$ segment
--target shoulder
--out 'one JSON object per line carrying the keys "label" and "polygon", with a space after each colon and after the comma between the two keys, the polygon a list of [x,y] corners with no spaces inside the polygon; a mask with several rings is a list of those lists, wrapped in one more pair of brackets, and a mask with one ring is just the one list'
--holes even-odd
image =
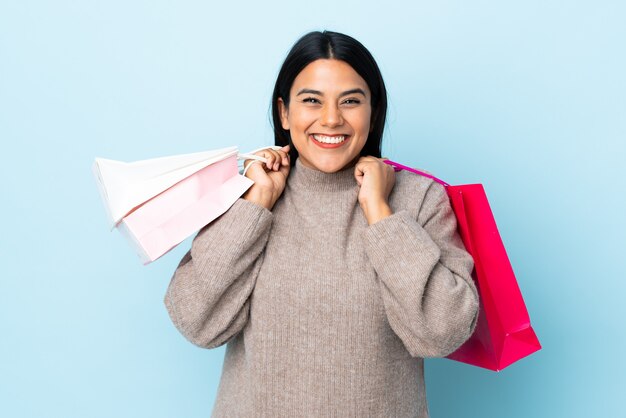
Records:
{"label": "shoulder", "polygon": [[[396,181],[394,187],[400,193],[407,193],[415,195],[416,191],[421,191],[425,192],[430,188],[439,186],[443,187],[433,180],[425,176],[405,170],[395,171]],[[433,175],[432,173],[424,169],[415,167],[415,169],[431,175]]]}
{"label": "shoulder", "polygon": [[[410,211],[416,218],[423,208],[433,205],[436,205],[443,200],[447,199],[447,194],[444,186],[425,176],[405,170],[395,171],[395,184],[392,192],[390,196],[390,203],[395,211],[405,209]],[[431,175],[435,174],[421,168],[415,167],[413,168]]]}

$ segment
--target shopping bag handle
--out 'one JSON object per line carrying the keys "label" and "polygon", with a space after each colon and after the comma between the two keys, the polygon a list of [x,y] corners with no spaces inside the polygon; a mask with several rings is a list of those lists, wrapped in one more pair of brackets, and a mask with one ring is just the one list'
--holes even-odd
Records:
{"label": "shopping bag handle", "polygon": [[272,145],[274,146],[270,146],[262,147],[247,153],[237,153],[237,160],[244,160],[248,159],[253,160],[248,165],[244,167],[243,172],[239,173],[244,176],[248,169],[252,164],[256,162],[267,163],[268,160],[266,158],[259,156],[253,154],[257,152],[266,149],[280,150],[283,147]]}
{"label": "shopping bag handle", "polygon": [[402,169],[421,175],[432,179],[438,183],[443,185],[444,186],[449,186],[449,184],[442,180],[434,176],[422,171],[409,167],[403,165],[393,161],[386,159],[382,161],[396,168],[395,172],[396,171],[398,171]]}

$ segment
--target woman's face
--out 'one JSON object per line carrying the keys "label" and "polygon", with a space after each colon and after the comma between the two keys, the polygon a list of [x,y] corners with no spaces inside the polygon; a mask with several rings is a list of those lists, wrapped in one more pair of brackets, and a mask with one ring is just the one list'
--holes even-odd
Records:
{"label": "woman's face", "polygon": [[329,173],[336,172],[355,162],[366,142],[370,131],[371,107],[371,96],[366,82],[350,65],[343,61],[332,59],[319,59],[307,65],[296,77],[290,91],[290,101],[288,109],[281,98],[277,99],[283,129],[289,130],[293,144],[297,150],[302,164],[310,168]]}

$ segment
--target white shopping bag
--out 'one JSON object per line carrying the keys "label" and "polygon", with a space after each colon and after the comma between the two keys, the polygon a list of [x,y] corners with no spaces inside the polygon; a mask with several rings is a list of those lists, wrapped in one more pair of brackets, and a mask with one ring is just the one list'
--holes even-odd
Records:
{"label": "white shopping bag", "polygon": [[265,162],[264,158],[251,154],[265,148],[280,149],[277,145],[258,149],[247,154],[239,154],[237,146],[190,154],[185,154],[138,161],[129,163],[100,158],[95,159],[93,170],[108,218],[111,229],[117,227],[135,249],[145,265],[154,261],[194,233],[228,210],[234,203],[254,182],[239,172],[237,159],[253,159]]}

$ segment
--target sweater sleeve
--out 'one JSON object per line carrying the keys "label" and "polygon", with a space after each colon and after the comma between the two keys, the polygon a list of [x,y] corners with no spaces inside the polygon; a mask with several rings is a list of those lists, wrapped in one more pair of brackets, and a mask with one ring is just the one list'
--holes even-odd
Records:
{"label": "sweater sleeve", "polygon": [[389,324],[413,357],[444,357],[453,352],[471,336],[475,328],[479,309],[479,300],[477,291],[471,275],[474,264],[472,257],[466,250],[457,231],[457,222],[444,187],[434,181],[428,188],[416,221],[405,208],[367,227],[364,233],[365,250],[380,280],[381,294]]}
{"label": "sweater sleeve", "polygon": [[177,329],[192,343],[203,348],[214,348],[225,344],[244,328],[249,318],[250,299],[263,258],[272,220],[272,214],[268,209],[249,201],[239,198],[229,210],[201,230],[193,240],[191,248],[181,260],[172,277],[164,298],[164,302],[169,315]]}

